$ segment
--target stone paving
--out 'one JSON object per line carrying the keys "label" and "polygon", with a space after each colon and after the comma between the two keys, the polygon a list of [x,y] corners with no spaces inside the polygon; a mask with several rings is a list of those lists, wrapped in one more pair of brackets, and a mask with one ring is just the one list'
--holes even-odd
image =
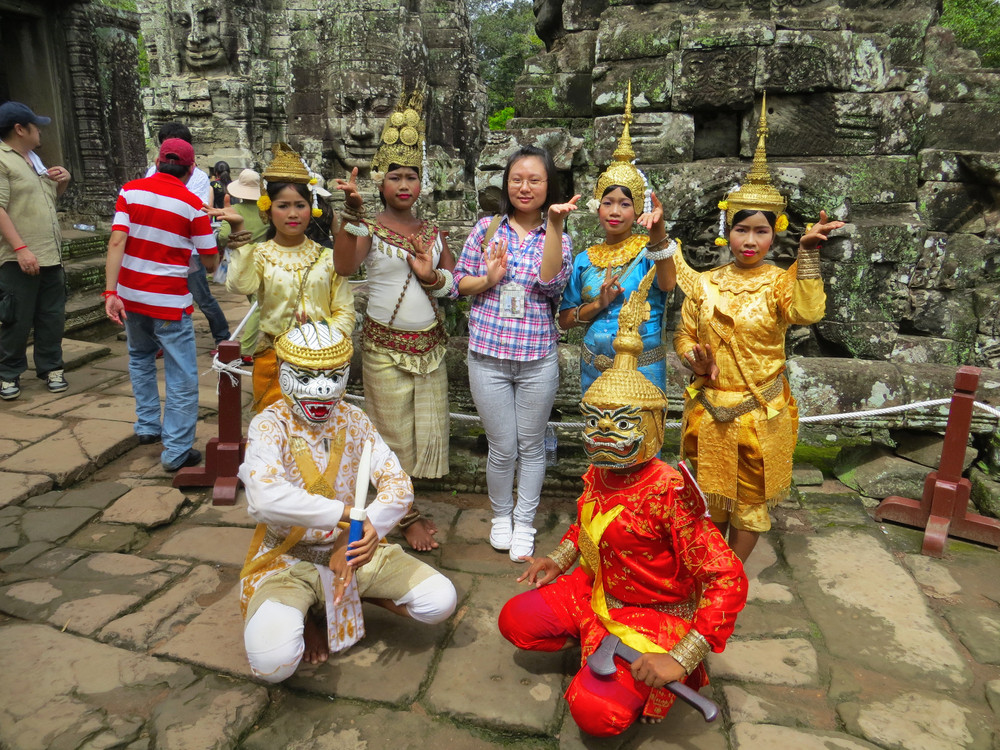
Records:
{"label": "stone paving", "polygon": [[[99,748],[219,748],[336,750],[370,748],[739,750],[762,748],[947,750],[1000,748],[1000,561],[997,551],[952,541],[942,561],[919,556],[920,533],[874,522],[858,494],[808,467],[797,469],[798,493],[775,512],[776,523],[750,559],[751,597],[725,652],[708,658],[713,684],[704,690],[723,708],[713,725],[681,703],[662,724],[636,726],[618,739],[598,740],[580,735],[560,695],[580,658],[577,648],[554,654],[519,653],[501,638],[494,622],[501,604],[521,587],[513,580],[522,568],[489,548],[487,498],[463,493],[420,493],[421,507],[436,519],[443,547],[426,557],[454,580],[461,599],[456,615],[440,626],[421,627],[366,604],[367,638],[320,667],[304,666],[286,684],[270,687],[251,678],[243,652],[235,586],[252,528],[242,496],[235,507],[213,507],[205,491],[175,490],[159,464],[159,445],[139,446],[130,428],[133,417],[124,344],[113,336],[99,344],[67,342],[70,389],[56,398],[28,377],[20,400],[0,405],[0,749],[13,750]],[[553,548],[572,516],[574,497],[544,499],[537,546]],[[202,377],[199,448],[215,433],[213,376]],[[201,358],[208,369],[208,327],[196,313]],[[220,300],[235,323],[246,305],[222,292]]]}

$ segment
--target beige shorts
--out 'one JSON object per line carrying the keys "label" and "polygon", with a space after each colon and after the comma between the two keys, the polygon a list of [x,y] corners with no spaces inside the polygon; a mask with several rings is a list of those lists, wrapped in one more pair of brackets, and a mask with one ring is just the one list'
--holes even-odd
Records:
{"label": "beige shorts", "polygon": [[770,530],[771,524],[767,503],[747,503],[736,501],[732,510],[719,507],[709,506],[711,519],[716,525],[729,524],[732,528],[760,533]]}
{"label": "beige shorts", "polygon": [[[359,593],[362,598],[400,600],[417,585],[438,573],[434,568],[404,552],[399,544],[379,545],[371,561],[355,572]],[[324,593],[320,576],[314,564],[309,562],[299,562],[293,566],[267,577],[257,588],[249,602],[245,621],[249,622],[253,615],[264,601],[273,600],[297,609],[305,616],[310,608],[324,601]]]}

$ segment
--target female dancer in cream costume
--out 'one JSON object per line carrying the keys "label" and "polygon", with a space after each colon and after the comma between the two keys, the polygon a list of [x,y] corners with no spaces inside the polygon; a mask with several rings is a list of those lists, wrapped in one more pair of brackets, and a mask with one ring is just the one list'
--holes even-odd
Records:
{"label": "female dancer in cream costume", "polygon": [[[335,269],[342,276],[350,276],[365,264],[369,295],[362,335],[362,362],[366,410],[408,474],[418,478],[439,478],[448,473],[449,413],[447,374],[444,361],[447,338],[437,300],[450,294],[455,261],[438,227],[415,216],[413,208],[420,195],[424,140],[420,93],[415,90],[406,103],[401,101],[388,120],[372,164],[372,176],[378,187],[384,209],[371,221],[364,220],[364,208],[355,183],[356,169],[348,181],[337,181],[345,193],[345,221],[335,243]],[[438,528],[414,507],[399,524],[411,547],[421,552],[439,547],[433,536]]]}
{"label": "female dancer in cream costume", "polygon": [[[299,320],[327,320],[348,339],[353,331],[355,318],[353,296],[345,279],[335,272],[332,251],[305,237],[309,222],[316,211],[314,187],[316,182],[298,155],[284,144],[279,143],[272,146],[273,160],[261,176],[266,182],[266,191],[258,201],[259,210],[271,225],[265,243],[240,245],[232,251],[227,279],[228,290],[240,294],[257,294],[260,312],[260,328],[263,334],[254,357],[253,385],[254,395],[253,409],[256,413],[281,398],[277,363],[273,348],[274,339]],[[215,215],[229,223],[234,234],[242,230],[242,218],[233,208]]]}

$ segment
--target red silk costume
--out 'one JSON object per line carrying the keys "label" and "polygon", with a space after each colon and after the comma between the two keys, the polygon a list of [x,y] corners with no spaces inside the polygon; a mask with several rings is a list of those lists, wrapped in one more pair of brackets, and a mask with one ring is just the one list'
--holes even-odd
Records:
{"label": "red silk costume", "polygon": [[[503,636],[519,647],[534,650],[558,650],[569,636],[580,638],[584,662],[610,631],[641,652],[667,652],[693,627],[706,639],[714,651],[721,652],[747,599],[748,583],[741,564],[707,516],[704,503],[696,493],[686,488],[680,474],[656,457],[630,473],[618,474],[592,465],[584,476],[584,490],[578,502],[578,519],[563,536],[581,551],[581,567],[541,588],[513,597],[502,610],[498,623]],[[584,665],[565,693],[575,720],[587,732],[601,736],[623,732],[641,713],[652,718],[663,718],[676,697],[664,688],[653,689],[633,679],[627,665],[619,660],[615,677],[600,681]],[[709,683],[704,667],[699,665],[684,682],[695,690]]]}

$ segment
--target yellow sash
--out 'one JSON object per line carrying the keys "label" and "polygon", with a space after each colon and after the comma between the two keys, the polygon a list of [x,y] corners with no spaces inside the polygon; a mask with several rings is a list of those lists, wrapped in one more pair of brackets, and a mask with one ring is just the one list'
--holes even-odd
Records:
{"label": "yellow sash", "polygon": [[[331,448],[330,459],[324,473],[320,473],[312,457],[310,448],[304,439],[294,435],[289,441],[292,454],[302,477],[304,486],[308,492],[330,498],[335,494],[333,488],[346,442],[346,430],[341,430],[335,437]],[[267,530],[267,524],[258,523],[239,578],[243,579],[260,570],[288,551],[302,539],[306,531],[305,527],[293,526],[287,536],[280,545],[257,557]]]}
{"label": "yellow sash", "polygon": [[604,592],[599,549],[600,540],[608,527],[625,508],[621,505],[617,505],[609,511],[595,515],[596,502],[586,502],[582,508],[580,522],[580,535],[578,545],[581,553],[583,568],[595,578],[591,602],[592,608],[609,632],[619,637],[623,642],[641,652],[667,653],[665,649],[654,642],[644,635],[625,625],[611,619]]}

